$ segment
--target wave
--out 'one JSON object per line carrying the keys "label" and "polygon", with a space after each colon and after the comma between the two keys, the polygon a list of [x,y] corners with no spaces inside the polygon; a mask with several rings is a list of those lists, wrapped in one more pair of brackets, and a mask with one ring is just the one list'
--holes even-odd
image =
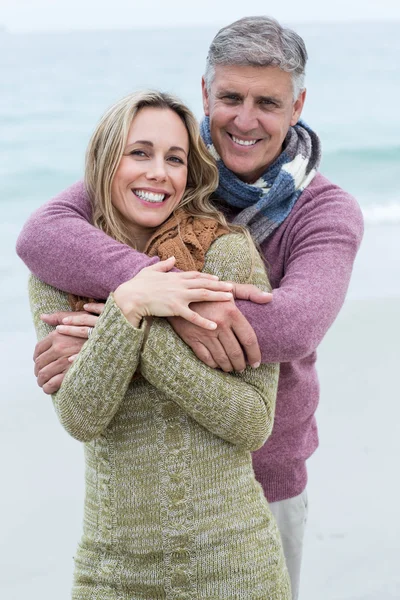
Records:
{"label": "wave", "polygon": [[396,146],[359,147],[346,148],[324,151],[323,154],[323,158],[327,160],[342,160],[349,161],[353,160],[360,161],[377,162],[386,161],[384,162],[400,161],[400,145]]}
{"label": "wave", "polygon": [[371,224],[400,224],[400,202],[393,201],[385,204],[373,204],[366,206],[361,206],[364,217],[366,223]]}

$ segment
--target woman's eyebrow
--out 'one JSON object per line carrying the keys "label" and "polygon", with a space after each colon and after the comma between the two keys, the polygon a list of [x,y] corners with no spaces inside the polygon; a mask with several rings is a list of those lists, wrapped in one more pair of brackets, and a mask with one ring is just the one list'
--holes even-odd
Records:
{"label": "woman's eyebrow", "polygon": [[[130,142],[126,145],[130,146],[136,144],[140,144],[150,146],[150,147],[154,147],[154,146],[153,142],[146,140],[137,140]],[[184,148],[177,146],[172,146],[171,145],[170,150],[175,151],[180,151],[184,153],[186,155],[187,153]]]}
{"label": "woman's eyebrow", "polygon": [[153,147],[154,147],[154,145],[151,141],[143,140],[136,140],[128,143],[128,145],[138,144],[142,144],[147,145]]}
{"label": "woman's eyebrow", "polygon": [[175,151],[180,151],[184,153],[186,156],[187,152],[181,147],[177,146],[172,146],[171,145],[170,150]]}

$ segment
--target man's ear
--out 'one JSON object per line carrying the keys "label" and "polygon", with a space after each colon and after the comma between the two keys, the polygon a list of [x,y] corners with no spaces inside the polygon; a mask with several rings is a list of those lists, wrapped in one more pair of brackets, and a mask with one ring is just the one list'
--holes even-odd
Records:
{"label": "man's ear", "polygon": [[296,101],[294,102],[293,107],[293,111],[291,120],[290,125],[293,126],[297,123],[301,115],[305,101],[306,97],[306,89],[303,89],[300,93]]}
{"label": "man's ear", "polygon": [[202,83],[201,81],[202,89],[202,94],[203,104],[204,114],[209,117],[209,97],[204,77],[202,77]]}

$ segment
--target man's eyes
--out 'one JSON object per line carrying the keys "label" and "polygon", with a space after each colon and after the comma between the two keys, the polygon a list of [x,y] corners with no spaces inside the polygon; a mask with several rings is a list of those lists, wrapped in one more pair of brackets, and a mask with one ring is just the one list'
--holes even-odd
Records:
{"label": "man's eyes", "polygon": [[237,102],[241,100],[242,99],[238,96],[233,94],[229,94],[222,96],[222,99],[226,101],[235,102]]}

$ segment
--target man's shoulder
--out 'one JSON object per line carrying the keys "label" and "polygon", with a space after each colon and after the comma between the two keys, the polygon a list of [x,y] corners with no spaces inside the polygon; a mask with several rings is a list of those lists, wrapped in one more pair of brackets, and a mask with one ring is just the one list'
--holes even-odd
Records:
{"label": "man's shoulder", "polygon": [[291,215],[295,221],[312,212],[314,217],[323,219],[327,218],[334,219],[334,218],[343,219],[354,224],[355,228],[362,227],[363,219],[362,212],[357,201],[353,196],[338,185],[332,182],[321,173],[317,173],[314,178],[308,186],[302,193],[296,202]]}
{"label": "man's shoulder", "polygon": [[324,203],[334,201],[344,205],[359,207],[357,201],[353,196],[338,185],[332,182],[322,174],[318,172],[310,183],[300,196],[296,204],[300,205],[303,203],[315,201]]}

